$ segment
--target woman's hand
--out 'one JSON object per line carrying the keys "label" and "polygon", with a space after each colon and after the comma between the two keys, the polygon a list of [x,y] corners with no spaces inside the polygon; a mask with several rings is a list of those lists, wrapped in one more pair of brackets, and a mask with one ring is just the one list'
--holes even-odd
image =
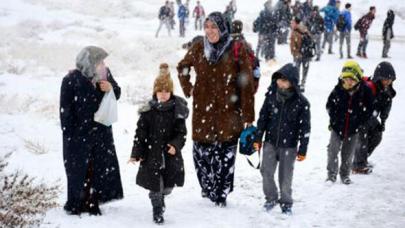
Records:
{"label": "woman's hand", "polygon": [[169,148],[168,152],[169,154],[174,156],[176,154],[176,150],[175,147],[169,144],[167,145]]}
{"label": "woman's hand", "polygon": [[130,158],[127,163],[130,164],[136,164],[136,162],[141,161],[142,163],[143,159],[142,158],[136,159],[138,158]]}
{"label": "woman's hand", "polygon": [[101,91],[105,92],[109,92],[112,88],[112,86],[110,82],[105,80],[101,80],[99,83]]}

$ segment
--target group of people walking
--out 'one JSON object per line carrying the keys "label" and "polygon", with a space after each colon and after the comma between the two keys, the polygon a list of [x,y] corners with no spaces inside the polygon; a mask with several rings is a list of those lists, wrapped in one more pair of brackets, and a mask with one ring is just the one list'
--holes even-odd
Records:
{"label": "group of people walking", "polygon": [[[184,57],[177,65],[178,79],[185,97],[192,98],[192,118],[191,131],[193,143],[192,150],[194,164],[201,191],[201,197],[206,198],[219,207],[226,207],[228,195],[234,190],[234,177],[238,140],[243,130],[254,125],[255,117],[254,101],[258,83],[258,62],[251,47],[241,34],[242,22],[234,23],[232,31],[225,15],[219,12],[213,12],[203,21],[204,35],[190,44]],[[113,92],[118,100],[120,96],[120,88],[103,60],[109,55],[102,48],[90,46],[83,49],[76,58],[76,69],[69,72],[62,81],[60,103],[60,116],[63,135],[63,151],[67,180],[67,201],[64,208],[69,214],[79,214],[85,212],[95,215],[101,215],[99,204],[124,197],[111,127],[94,121],[94,115],[97,111],[105,93]],[[366,161],[381,140],[395,93],[393,82],[396,78],[394,69],[388,61],[380,63],[371,77],[367,78],[357,62],[350,60],[344,64],[336,86],[328,98],[326,108],[330,118],[331,141],[328,146],[327,181],[335,182],[339,174],[343,184],[351,184],[350,172],[366,174],[371,172],[371,165]],[[263,153],[260,171],[263,178],[263,189],[265,197],[264,209],[270,212],[276,205],[280,205],[283,214],[291,215],[293,206],[292,187],[294,162],[305,160],[311,132],[310,102],[303,94],[299,84],[299,71],[296,64],[288,63],[273,74],[257,122],[257,127],[251,147]],[[186,123],[189,113],[186,100],[174,92],[174,85],[168,64],[162,63],[159,67],[159,73],[154,83],[151,99],[139,109],[139,116],[129,163],[141,162],[135,183],[148,190],[153,210],[153,221],[158,224],[164,224],[165,198],[173,189],[184,185],[184,164],[181,152],[184,148],[188,131]],[[307,32],[299,29],[300,19],[296,18],[292,21],[293,36]],[[279,188],[273,178],[278,165],[279,172]],[[337,157],[340,151],[342,157],[339,171]],[[191,81],[192,69],[197,77]]]}

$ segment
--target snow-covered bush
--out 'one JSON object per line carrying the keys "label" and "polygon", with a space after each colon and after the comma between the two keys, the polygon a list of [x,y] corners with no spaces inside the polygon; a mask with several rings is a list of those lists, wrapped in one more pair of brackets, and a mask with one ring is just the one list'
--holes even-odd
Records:
{"label": "snow-covered bush", "polygon": [[6,160],[10,157],[11,153],[4,156],[0,157],[0,227],[34,227],[40,225],[46,212],[50,209],[58,206],[56,201],[61,187],[57,184],[50,186],[43,183],[36,183],[35,178],[29,177],[29,175],[16,171],[8,174],[5,169],[8,164]]}

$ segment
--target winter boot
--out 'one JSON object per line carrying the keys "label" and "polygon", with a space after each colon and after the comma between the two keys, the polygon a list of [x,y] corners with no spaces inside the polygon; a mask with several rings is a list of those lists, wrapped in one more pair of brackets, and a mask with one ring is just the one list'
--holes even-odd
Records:
{"label": "winter boot", "polygon": [[268,212],[272,210],[277,204],[277,201],[266,201],[264,205],[263,204],[264,209]]}
{"label": "winter boot", "polygon": [[373,171],[371,167],[365,167],[361,168],[353,168],[352,171],[353,174],[362,174],[366,175],[372,173],[372,171]]}
{"label": "winter boot", "polygon": [[227,206],[226,199],[220,198],[216,200],[215,204],[217,207],[224,208]]}
{"label": "winter boot", "polygon": [[348,185],[352,184],[353,183],[349,177],[342,177],[341,180],[343,184]]}
{"label": "winter boot", "polygon": [[366,53],[363,53],[362,57],[367,59],[368,58]]}
{"label": "winter boot", "polygon": [[280,206],[282,211],[282,214],[290,216],[292,215],[292,206],[290,205],[285,204],[281,204]]}
{"label": "winter boot", "polygon": [[326,182],[330,182],[335,183],[337,179],[336,176],[328,176],[326,180]]}
{"label": "winter boot", "polygon": [[92,215],[98,216],[102,215],[101,211],[100,211],[98,203],[96,204],[90,204],[89,209],[89,214]]}
{"label": "winter boot", "polygon": [[157,224],[163,224],[164,222],[163,212],[162,207],[160,207],[156,206],[158,207],[153,207],[153,221]]}
{"label": "winter boot", "polygon": [[204,190],[202,190],[201,193],[201,197],[204,198],[208,198],[208,193]]}

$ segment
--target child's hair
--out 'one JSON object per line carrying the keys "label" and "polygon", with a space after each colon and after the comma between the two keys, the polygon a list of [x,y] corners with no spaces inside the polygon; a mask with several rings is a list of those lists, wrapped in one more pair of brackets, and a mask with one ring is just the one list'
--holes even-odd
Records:
{"label": "child's hair", "polygon": [[157,92],[165,91],[168,92],[173,93],[173,82],[170,76],[170,74],[169,67],[167,63],[161,63],[159,69],[159,74],[157,78],[155,80],[153,89],[153,93],[155,96]]}

